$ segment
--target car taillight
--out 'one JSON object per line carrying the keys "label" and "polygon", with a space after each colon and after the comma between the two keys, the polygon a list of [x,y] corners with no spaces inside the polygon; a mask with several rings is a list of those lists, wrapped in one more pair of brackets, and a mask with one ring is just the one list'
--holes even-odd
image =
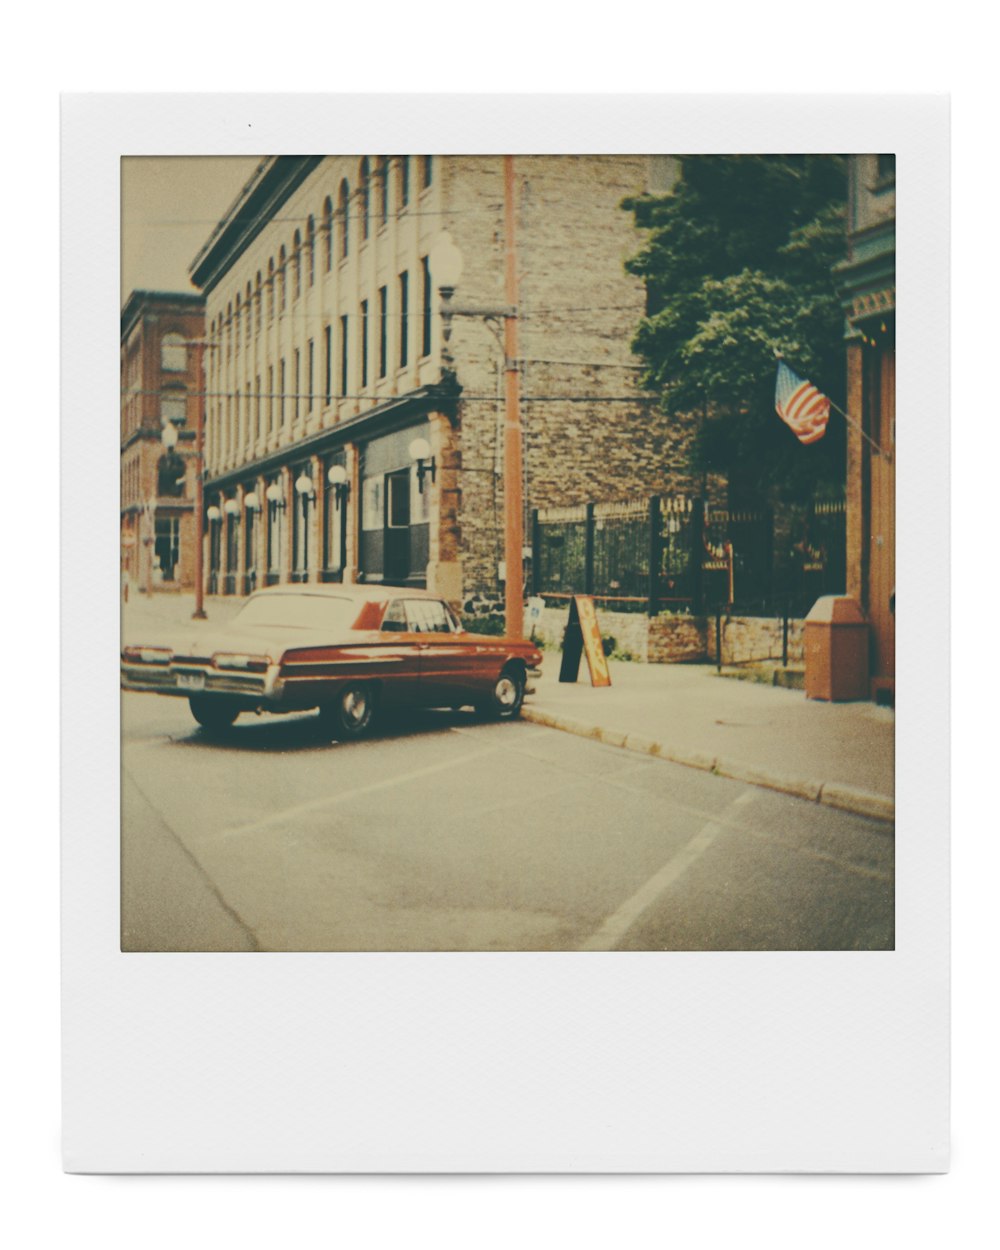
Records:
{"label": "car taillight", "polygon": [[173,652],[169,649],[154,647],[128,646],[123,649],[122,656],[124,660],[135,663],[167,665],[171,662]]}
{"label": "car taillight", "polygon": [[266,672],[271,663],[270,657],[260,655],[251,655],[232,653],[218,653],[213,656],[213,666],[222,669],[230,669],[253,672]]}

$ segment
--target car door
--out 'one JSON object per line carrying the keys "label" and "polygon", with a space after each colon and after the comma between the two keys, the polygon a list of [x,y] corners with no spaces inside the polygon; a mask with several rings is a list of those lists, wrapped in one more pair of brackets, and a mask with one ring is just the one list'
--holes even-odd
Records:
{"label": "car door", "polygon": [[428,706],[461,706],[483,690],[484,681],[475,641],[455,628],[454,619],[443,600],[413,598],[406,601],[407,619],[418,645],[420,701]]}
{"label": "car door", "polygon": [[378,669],[381,673],[382,703],[401,705],[420,703],[420,672],[421,652],[418,648],[423,639],[413,632],[403,599],[393,599],[387,605],[381,622],[379,642],[376,648]]}

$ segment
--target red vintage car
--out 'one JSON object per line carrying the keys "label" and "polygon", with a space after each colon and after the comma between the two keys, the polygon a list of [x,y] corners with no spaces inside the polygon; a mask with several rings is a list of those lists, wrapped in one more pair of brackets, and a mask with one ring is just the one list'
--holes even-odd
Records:
{"label": "red vintage car", "polygon": [[357,738],[367,730],[380,707],[459,708],[470,704],[492,719],[511,719],[519,715],[529,672],[539,666],[543,655],[533,642],[466,632],[447,600],[423,590],[373,586],[281,585],[251,595],[227,627],[200,630],[180,645],[126,645],[121,652],[121,688],[188,698],[194,718],[209,731],[229,728],[242,711],[292,712],[316,708],[334,737]]}

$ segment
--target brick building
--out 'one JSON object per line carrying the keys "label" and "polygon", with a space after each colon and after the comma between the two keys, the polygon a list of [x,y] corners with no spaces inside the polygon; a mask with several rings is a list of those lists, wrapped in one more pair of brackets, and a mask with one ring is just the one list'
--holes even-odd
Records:
{"label": "brick building", "polygon": [[193,508],[196,478],[196,437],[199,397],[195,343],[204,336],[204,298],[196,293],[133,291],[125,303],[120,320],[121,418],[121,477],[120,522],[122,571],[129,587],[149,593],[164,590],[190,590],[194,584],[195,522]]}
{"label": "brick building", "polygon": [[[475,594],[499,595],[503,539],[503,351],[488,312],[504,305],[503,157],[389,157],[285,156],[263,161],[191,265],[192,280],[206,294],[206,502],[208,591],[239,593],[276,581],[362,580],[431,586],[459,601]],[[642,244],[622,198],[651,188],[656,159],[637,156],[528,156],[515,158],[525,509],[692,488],[683,471],[689,431],[641,392],[630,341],[644,308],[644,288],[622,265]],[[462,253],[464,270],[452,304],[451,369],[442,369],[442,325],[431,257],[444,230]]]}
{"label": "brick building", "polygon": [[895,161],[894,155],[857,155],[849,158],[848,228],[848,256],[836,272],[847,321],[847,410],[860,421],[864,435],[853,425],[848,428],[847,503],[847,594],[859,600],[871,624],[871,697],[893,699],[895,676]]}

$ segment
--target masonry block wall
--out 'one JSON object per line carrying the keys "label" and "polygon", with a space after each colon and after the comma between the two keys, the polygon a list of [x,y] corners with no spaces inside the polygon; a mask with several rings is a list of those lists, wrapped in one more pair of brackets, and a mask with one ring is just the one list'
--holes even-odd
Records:
{"label": "masonry block wall", "polygon": [[[717,663],[715,618],[664,613],[652,618],[644,614],[607,611],[597,606],[597,618],[602,637],[615,639],[615,651],[639,662],[658,663]],[[725,665],[780,659],[782,654],[782,622],[773,619],[733,617],[722,621],[722,658]],[[560,648],[568,617],[568,608],[546,606],[534,634],[548,646],[556,649]],[[789,623],[788,652],[789,664],[797,666],[804,662],[804,621],[792,619]]]}
{"label": "masonry block wall", "polygon": [[[693,422],[667,417],[638,384],[639,369],[629,346],[645,307],[643,283],[625,272],[624,263],[643,242],[621,200],[648,187],[649,158],[645,156],[516,156],[518,323],[524,462],[525,534],[531,508],[640,497],[670,489],[695,493],[698,484],[684,472]],[[503,549],[503,350],[481,319],[456,317],[453,340],[461,385],[462,551],[466,592],[500,591],[497,569]],[[444,223],[466,258],[456,306],[504,306],[503,158],[453,157],[445,165],[443,191]]]}

